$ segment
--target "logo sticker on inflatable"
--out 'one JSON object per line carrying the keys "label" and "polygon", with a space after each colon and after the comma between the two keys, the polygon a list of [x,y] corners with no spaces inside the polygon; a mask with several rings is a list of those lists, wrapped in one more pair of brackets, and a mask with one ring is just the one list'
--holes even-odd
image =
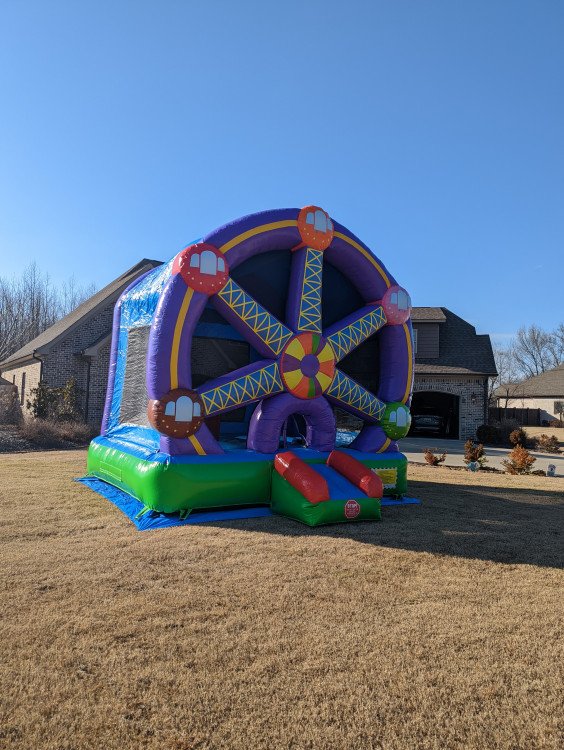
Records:
{"label": "logo sticker on inflatable", "polygon": [[360,504],[355,500],[350,499],[345,503],[344,512],[346,518],[351,519],[356,518],[359,514],[361,510]]}

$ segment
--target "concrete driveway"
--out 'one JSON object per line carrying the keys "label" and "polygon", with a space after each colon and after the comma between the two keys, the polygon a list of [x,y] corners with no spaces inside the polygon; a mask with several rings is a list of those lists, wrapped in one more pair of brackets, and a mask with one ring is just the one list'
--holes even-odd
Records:
{"label": "concrete driveway", "polygon": [[[399,441],[399,448],[406,456],[410,462],[425,463],[423,452],[428,448],[436,454],[448,453],[444,465],[449,466],[464,466],[464,440],[440,439],[432,437],[409,437]],[[537,458],[532,468],[545,471],[550,463],[556,465],[556,476],[564,476],[564,453],[556,454],[543,453],[531,450],[530,454]],[[501,462],[509,454],[509,449],[490,446],[485,446],[487,461],[486,465],[494,468],[503,469]]]}

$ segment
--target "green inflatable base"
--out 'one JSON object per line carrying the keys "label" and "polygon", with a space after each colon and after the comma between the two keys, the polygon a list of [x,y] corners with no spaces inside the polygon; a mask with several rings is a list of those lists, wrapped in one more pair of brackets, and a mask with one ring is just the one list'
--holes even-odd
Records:
{"label": "green inflatable base", "polygon": [[[273,470],[273,455],[244,451],[227,453],[216,456],[181,458],[159,456],[158,460],[143,458],[107,439],[97,438],[89,446],[87,466],[89,474],[117,487],[140,501],[149,509],[165,513],[271,503],[274,476],[278,476]],[[401,496],[407,492],[407,460],[402,454],[359,454],[354,452],[361,462],[378,473],[384,483],[384,495]],[[298,455],[309,464],[324,464],[327,455],[306,450],[297,450]],[[357,520],[365,518],[363,505]],[[329,513],[329,507],[324,512]]]}

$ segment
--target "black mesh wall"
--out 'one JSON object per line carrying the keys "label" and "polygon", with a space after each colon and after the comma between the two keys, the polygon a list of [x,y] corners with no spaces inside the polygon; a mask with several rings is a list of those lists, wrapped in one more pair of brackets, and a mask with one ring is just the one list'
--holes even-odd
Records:
{"label": "black mesh wall", "polygon": [[256,300],[280,320],[284,321],[285,317],[287,294],[289,283],[292,255],[289,250],[276,250],[254,256],[241,264],[231,271],[231,277]]}
{"label": "black mesh wall", "polygon": [[192,371],[192,384],[195,388],[204,385],[206,381],[229,374],[234,371],[249,364],[250,352],[250,346],[246,342],[224,339],[198,337],[194,336],[192,340],[191,365]]}

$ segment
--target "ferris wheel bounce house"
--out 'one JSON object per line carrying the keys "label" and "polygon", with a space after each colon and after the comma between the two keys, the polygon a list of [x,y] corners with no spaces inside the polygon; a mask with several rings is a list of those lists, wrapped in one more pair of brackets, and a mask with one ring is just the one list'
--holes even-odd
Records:
{"label": "ferris wheel bounce house", "polygon": [[[115,308],[108,389],[101,434],[91,442],[88,457],[88,475],[138,500],[140,511],[194,517],[205,511],[253,509],[261,506],[312,525],[379,518],[382,496],[400,499],[406,492],[407,462],[395,442],[407,434],[410,424],[409,406],[414,378],[410,296],[360,240],[317,206],[283,209],[252,214],[219,228],[132,283],[121,296]],[[339,447],[337,419],[353,417],[360,429],[352,441]],[[224,363],[222,371],[207,379],[213,357]],[[299,425],[293,438],[289,437],[289,425]]]}

